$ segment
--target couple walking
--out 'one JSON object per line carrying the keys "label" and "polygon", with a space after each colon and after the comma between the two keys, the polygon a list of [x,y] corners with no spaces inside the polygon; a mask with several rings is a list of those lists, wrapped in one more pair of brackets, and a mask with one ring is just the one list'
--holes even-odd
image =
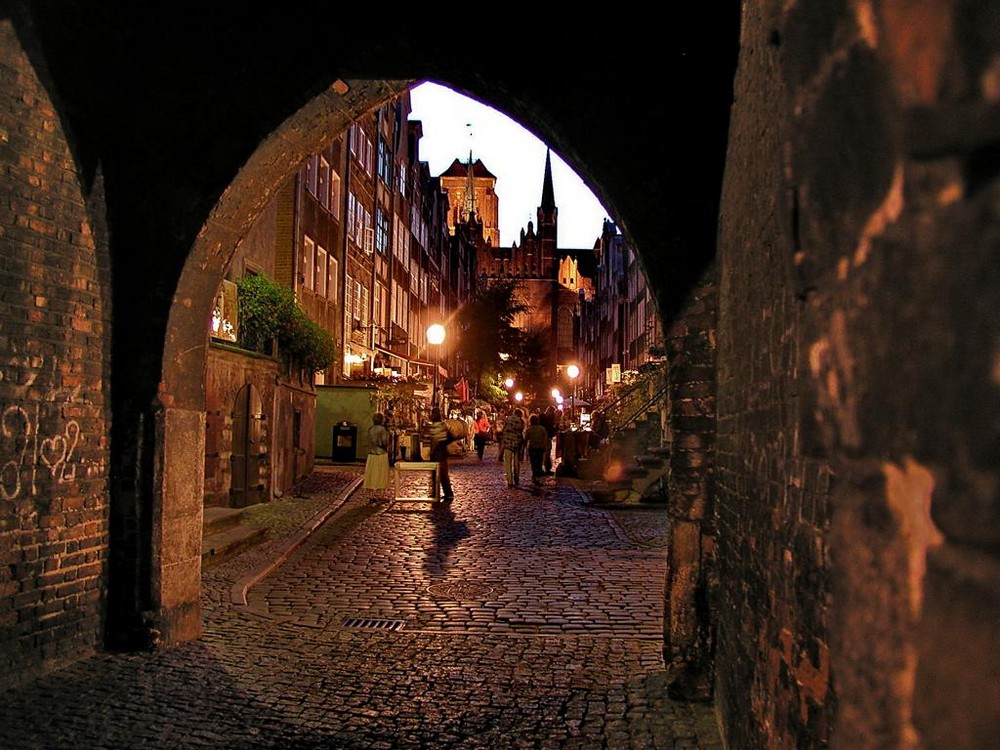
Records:
{"label": "couple walking", "polygon": [[526,426],[524,419],[524,411],[520,408],[515,408],[505,421],[500,437],[501,447],[503,454],[504,472],[508,487],[519,486],[520,465],[526,448],[532,471],[532,483],[539,484],[544,473],[544,456],[551,446],[551,439],[538,414],[532,414]]}

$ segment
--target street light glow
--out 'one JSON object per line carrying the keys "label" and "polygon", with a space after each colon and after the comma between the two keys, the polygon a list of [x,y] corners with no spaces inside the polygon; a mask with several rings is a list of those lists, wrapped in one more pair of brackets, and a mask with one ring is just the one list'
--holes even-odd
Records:
{"label": "street light glow", "polygon": [[435,345],[435,355],[433,379],[432,405],[438,406],[438,384],[440,365],[440,346],[443,342],[445,338],[445,327],[437,322],[428,327],[426,332],[427,340],[430,344]]}
{"label": "street light glow", "polygon": [[445,330],[444,326],[438,323],[436,323],[429,326],[427,330],[427,339],[430,344],[438,345],[442,344],[445,338]]}
{"label": "street light glow", "polygon": [[509,389],[513,386],[515,381],[512,377],[507,377],[504,381],[504,383],[505,387]]}
{"label": "street light glow", "polygon": [[566,367],[566,372],[572,383],[572,390],[570,400],[570,419],[572,427],[575,428],[574,417],[575,419],[575,402],[577,385],[576,380],[581,373],[579,366],[575,364],[571,364]]}

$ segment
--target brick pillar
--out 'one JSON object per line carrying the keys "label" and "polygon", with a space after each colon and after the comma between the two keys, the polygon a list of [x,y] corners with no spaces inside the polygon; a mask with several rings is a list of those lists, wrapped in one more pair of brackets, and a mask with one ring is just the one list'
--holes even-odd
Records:
{"label": "brick pillar", "polygon": [[666,661],[672,665],[676,676],[669,689],[672,697],[689,700],[707,700],[712,692],[713,625],[708,604],[714,570],[713,559],[714,543],[709,482],[716,421],[715,386],[715,335],[717,290],[714,265],[708,271],[667,333],[669,379],[671,466],[669,484],[670,535],[665,600],[664,640]]}

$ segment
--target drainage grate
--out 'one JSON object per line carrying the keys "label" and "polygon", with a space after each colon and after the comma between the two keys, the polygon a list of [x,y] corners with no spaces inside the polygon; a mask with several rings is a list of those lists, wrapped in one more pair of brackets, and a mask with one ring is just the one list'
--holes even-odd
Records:
{"label": "drainage grate", "polygon": [[402,629],[405,624],[405,620],[375,619],[369,618],[357,618],[345,617],[342,623],[343,627],[385,630],[397,631]]}

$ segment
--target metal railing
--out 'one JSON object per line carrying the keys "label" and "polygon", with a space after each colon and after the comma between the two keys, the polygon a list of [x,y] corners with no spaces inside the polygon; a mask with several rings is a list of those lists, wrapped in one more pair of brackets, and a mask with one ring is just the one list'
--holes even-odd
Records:
{"label": "metal railing", "polygon": [[[636,422],[640,416],[648,412],[654,404],[664,397],[668,389],[668,383],[664,382],[655,389],[652,393],[648,393],[651,384],[656,377],[661,377],[666,367],[660,367],[631,384],[613,400],[598,408],[593,412],[607,420],[610,434],[621,432]],[[647,391],[646,395],[642,395],[640,391]]]}

